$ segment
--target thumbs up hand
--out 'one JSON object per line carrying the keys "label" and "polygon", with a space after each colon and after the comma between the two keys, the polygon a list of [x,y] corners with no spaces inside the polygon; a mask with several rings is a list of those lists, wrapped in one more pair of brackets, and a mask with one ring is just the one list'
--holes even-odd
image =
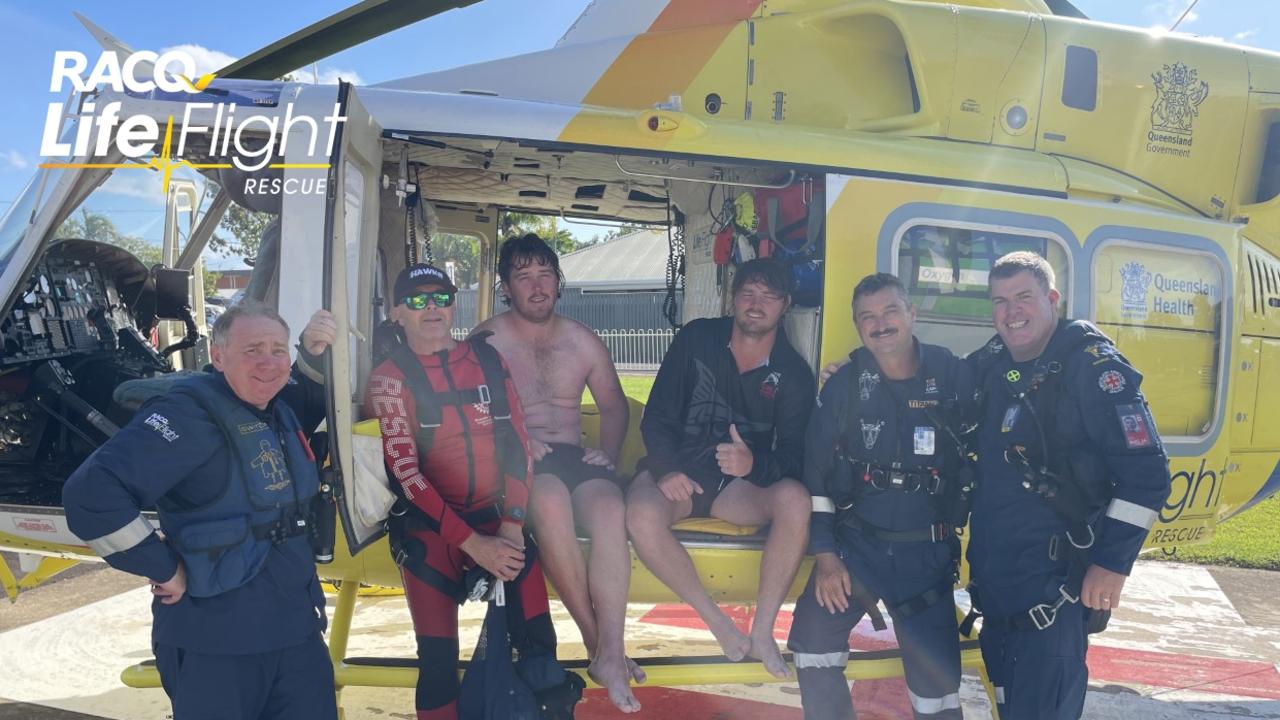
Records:
{"label": "thumbs up hand", "polygon": [[729,428],[731,442],[717,445],[716,456],[721,472],[726,475],[733,477],[744,477],[750,473],[753,467],[754,458],[752,452],[736,430],[736,425],[731,424]]}

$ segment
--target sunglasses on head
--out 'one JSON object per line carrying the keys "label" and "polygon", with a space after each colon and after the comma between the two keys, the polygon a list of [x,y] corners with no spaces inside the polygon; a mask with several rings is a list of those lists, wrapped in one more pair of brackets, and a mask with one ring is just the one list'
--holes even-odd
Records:
{"label": "sunglasses on head", "polygon": [[427,307],[428,303],[433,303],[438,308],[445,308],[453,305],[455,298],[454,293],[440,291],[442,292],[426,292],[420,293],[406,297],[403,301],[406,306],[414,310],[421,310]]}

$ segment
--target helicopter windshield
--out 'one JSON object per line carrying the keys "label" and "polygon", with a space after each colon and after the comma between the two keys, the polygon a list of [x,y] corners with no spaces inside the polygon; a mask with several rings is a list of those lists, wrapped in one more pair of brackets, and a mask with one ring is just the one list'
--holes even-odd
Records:
{"label": "helicopter windshield", "polygon": [[[24,236],[33,219],[33,212],[39,200],[41,186],[52,187],[57,181],[62,169],[43,169],[35,174],[20,193],[18,198],[8,209],[0,220],[0,276],[4,273],[16,249]],[[41,183],[42,178],[47,178],[47,182]]]}

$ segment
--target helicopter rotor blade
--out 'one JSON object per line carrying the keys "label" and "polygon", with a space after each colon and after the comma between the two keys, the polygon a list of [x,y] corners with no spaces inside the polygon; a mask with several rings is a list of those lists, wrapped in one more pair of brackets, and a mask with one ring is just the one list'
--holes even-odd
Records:
{"label": "helicopter rotor blade", "polygon": [[371,39],[440,13],[473,4],[480,0],[365,0],[315,23],[232,63],[217,72],[217,77],[268,80],[273,79]]}

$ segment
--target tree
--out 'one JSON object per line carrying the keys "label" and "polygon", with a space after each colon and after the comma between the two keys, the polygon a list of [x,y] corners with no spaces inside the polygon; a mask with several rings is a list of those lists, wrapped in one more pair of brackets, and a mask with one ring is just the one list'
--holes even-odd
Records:
{"label": "tree", "polygon": [[438,266],[443,268],[447,262],[453,262],[455,266],[454,279],[459,288],[465,288],[478,281],[479,261],[479,241],[473,236],[438,233],[431,239],[432,258]]}
{"label": "tree", "polygon": [[575,251],[586,244],[580,245],[569,231],[559,226],[559,217],[506,211],[501,215],[501,233],[503,238],[534,232],[544,240],[560,255]]}
{"label": "tree", "polygon": [[[58,230],[55,236],[60,239],[83,239],[110,244],[123,248],[135,256],[146,266],[150,267],[161,262],[161,248],[140,237],[122,234],[107,215],[81,208],[80,215],[68,218]],[[204,286],[206,295],[213,295],[218,275],[205,267],[204,272]]]}
{"label": "tree", "polygon": [[225,257],[242,257],[255,258],[258,253],[263,233],[276,216],[266,213],[249,210],[233,202],[223,217],[218,229],[230,233],[230,240],[216,231],[210,240],[209,247],[217,253]]}

